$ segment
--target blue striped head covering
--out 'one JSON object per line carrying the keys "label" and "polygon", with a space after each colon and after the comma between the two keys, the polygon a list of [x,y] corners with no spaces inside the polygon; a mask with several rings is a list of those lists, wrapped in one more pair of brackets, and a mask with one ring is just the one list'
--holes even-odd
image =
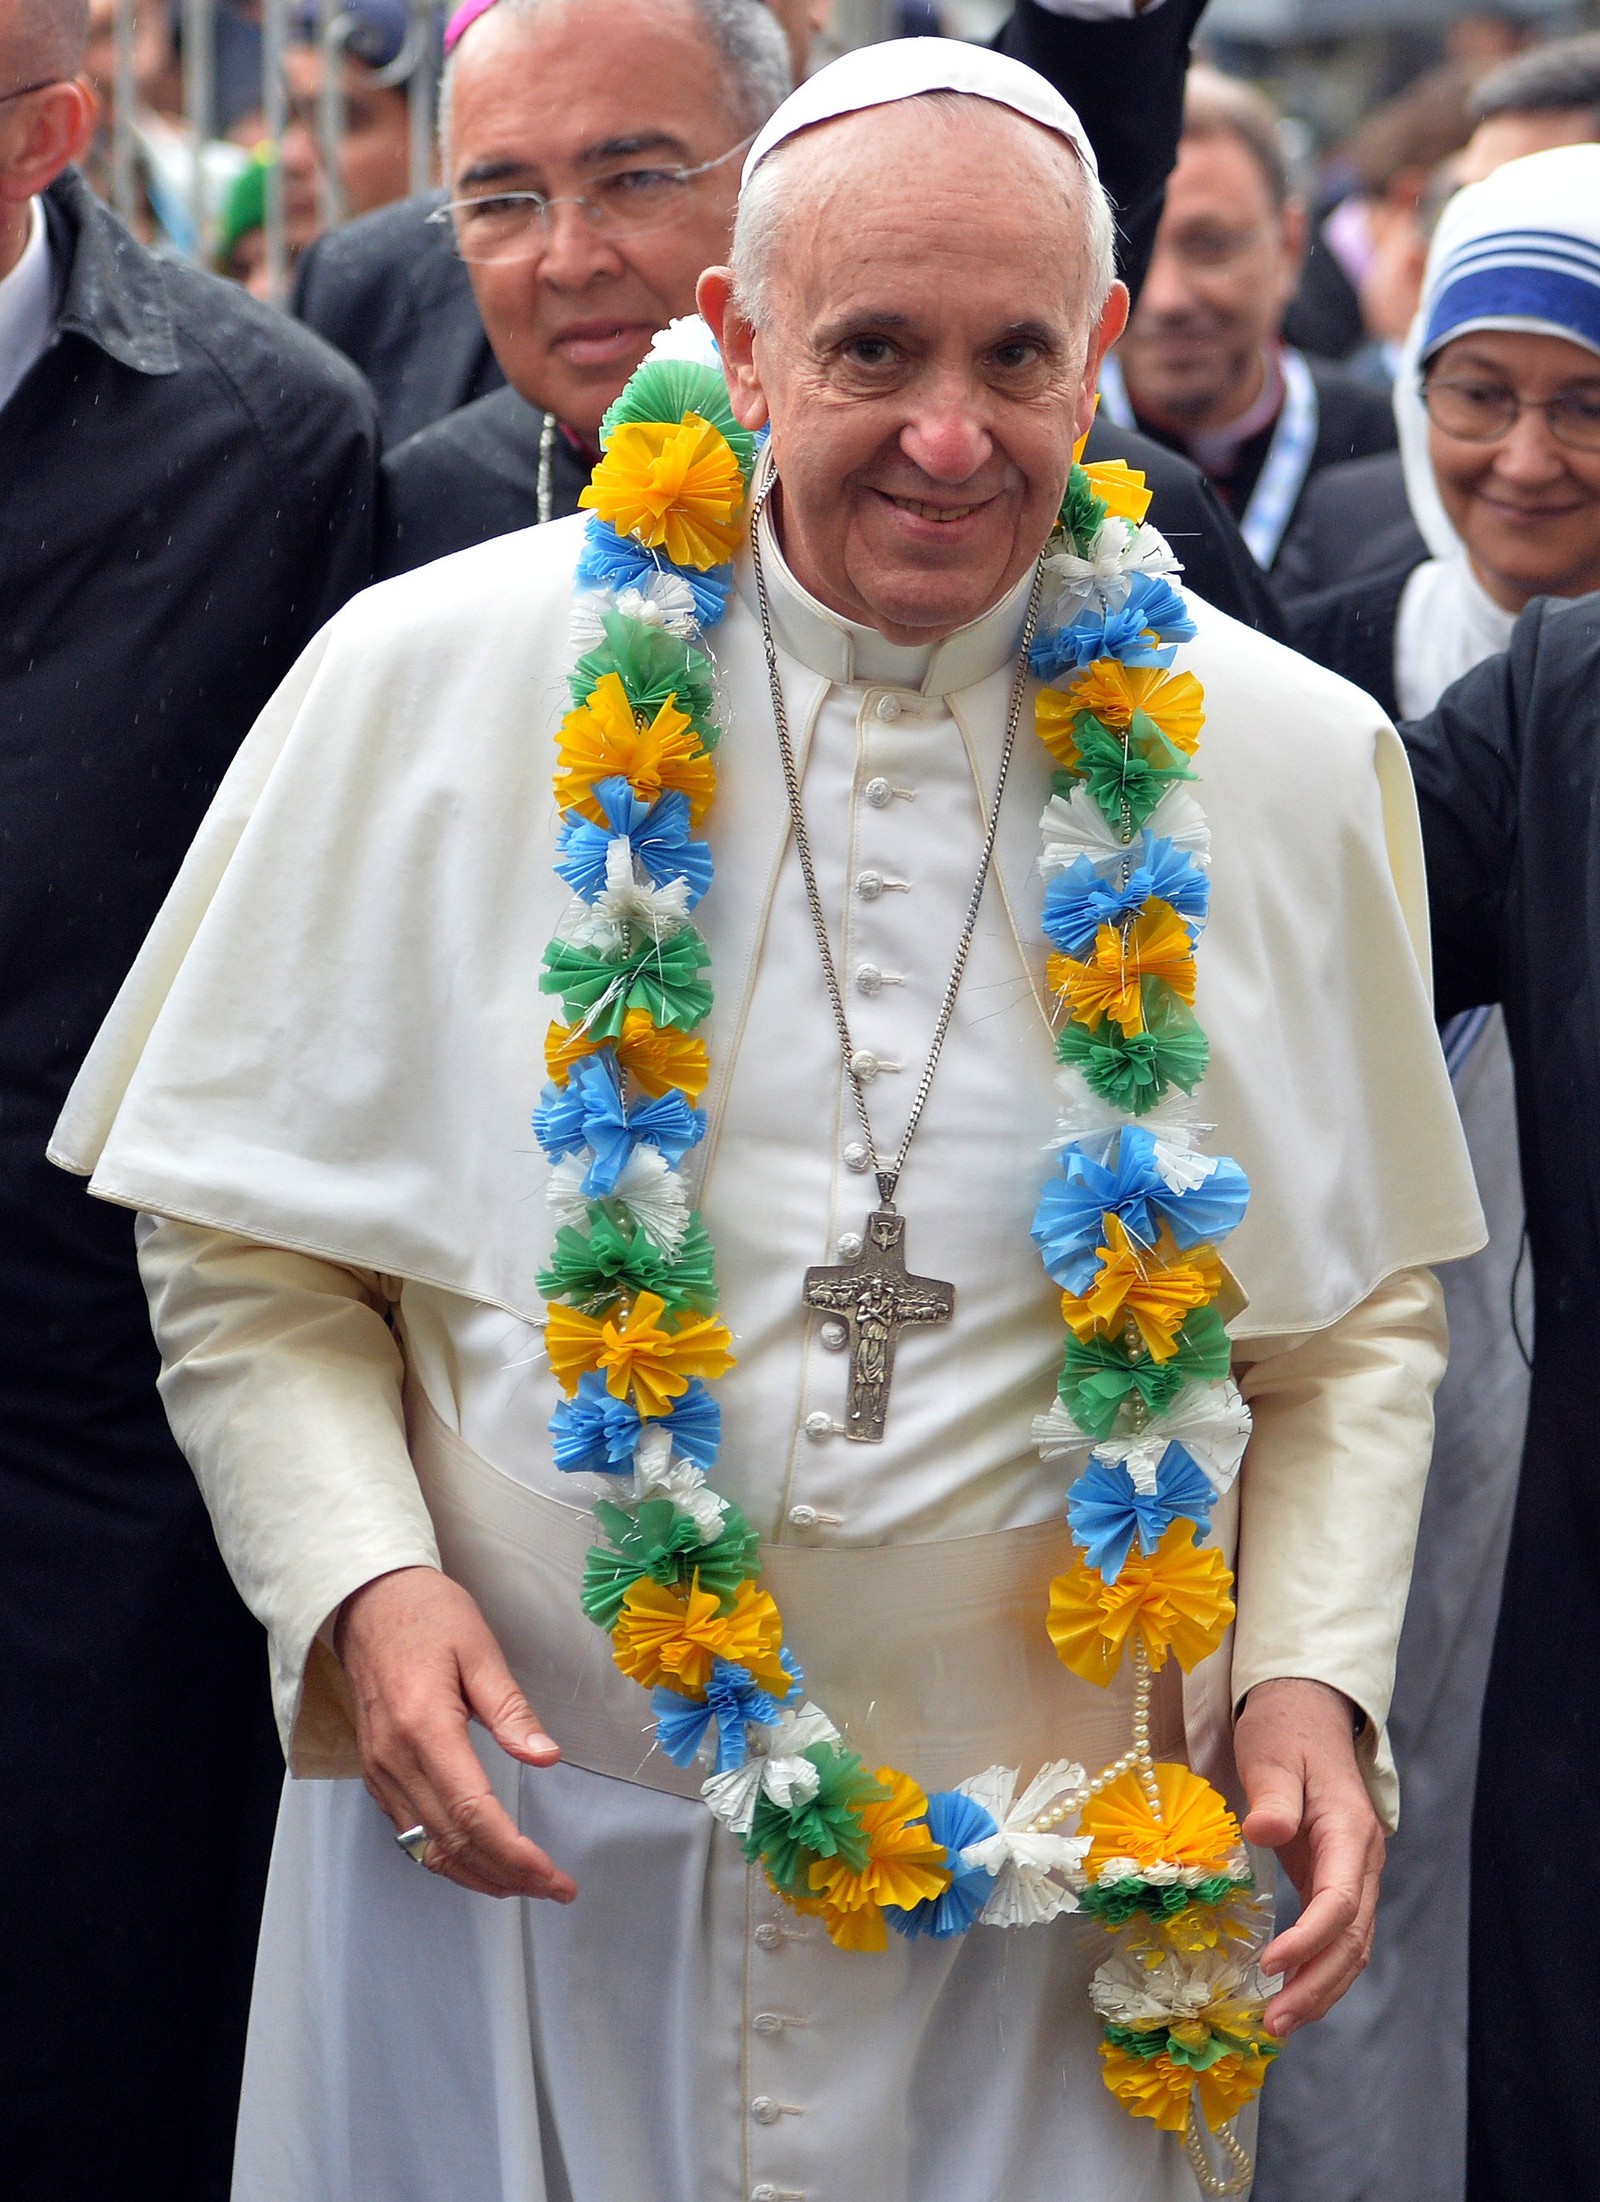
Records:
{"label": "blue striped head covering", "polygon": [[1600,144],[1557,147],[1512,162],[1458,193],[1446,206],[1434,238],[1424,284],[1419,362],[1423,363],[1446,342],[1472,329],[1505,329],[1556,335],[1600,353]]}

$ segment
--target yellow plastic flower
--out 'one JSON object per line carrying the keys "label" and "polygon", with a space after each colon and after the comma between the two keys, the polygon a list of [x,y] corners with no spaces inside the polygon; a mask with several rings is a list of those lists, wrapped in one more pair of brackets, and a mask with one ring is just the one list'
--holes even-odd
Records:
{"label": "yellow plastic flower", "polygon": [[592,791],[599,780],[623,776],[643,801],[653,803],[665,788],[679,790],[688,797],[692,821],[699,823],[715,792],[715,770],[688,718],[670,698],[650,721],[634,711],[619,673],[603,674],[584,703],[566,715],[556,738],[562,766],[555,779],[555,797],[562,811],[575,810],[599,825],[607,824],[605,813]]}
{"label": "yellow plastic flower", "polygon": [[671,1328],[660,1323],[666,1304],[657,1294],[640,1291],[620,1324],[615,1311],[601,1318],[555,1301],[549,1305],[546,1336],[550,1366],[569,1397],[575,1394],[581,1375],[596,1369],[606,1370],[607,1390],[616,1398],[631,1397],[642,1419],[668,1414],[673,1400],[686,1392],[691,1376],[714,1381],[733,1366],[731,1333],[721,1321],[711,1317],[681,1317]]}
{"label": "yellow plastic flower", "polygon": [[1054,952],[1047,961],[1047,982],[1067,999],[1075,1020],[1094,1030],[1109,1016],[1130,1037],[1146,1029],[1141,982],[1150,978],[1167,984],[1185,1002],[1192,1005],[1196,989],[1196,969],[1191,937],[1181,918],[1166,901],[1153,897],[1132,925],[1124,928],[1108,922],[1098,926],[1092,958],[1085,962]]}
{"label": "yellow plastic flower", "polygon": [[952,1881],[943,1846],[935,1841],[926,1824],[927,1794],[908,1776],[887,1766],[877,1770],[877,1781],[891,1791],[888,1798],[865,1805],[860,1816],[869,1847],[868,1862],[857,1872],[839,1858],[817,1860],[809,1871],[813,1899],[803,1900],[803,1907],[821,1916],[836,1946],[881,1951],[888,1940],[882,1906],[908,1907],[940,1896]]}
{"label": "yellow plastic flower", "polygon": [[1109,515],[1128,519],[1136,524],[1144,521],[1153,494],[1145,485],[1143,472],[1130,468],[1121,458],[1089,464],[1083,469],[1096,495],[1105,503]]}
{"label": "yellow plastic flower", "polygon": [[1214,2130],[1259,2094],[1271,2058],[1230,2051],[1202,2073],[1175,2062],[1165,2050],[1148,2059],[1104,2041],[1100,2047],[1106,2085],[1132,2116],[1149,2117],[1162,2129],[1181,2134],[1188,2125],[1191,2096],[1197,2096],[1207,2124]]}
{"label": "yellow plastic flower", "polygon": [[740,1585],[732,1610],[723,1615],[715,1595],[701,1589],[697,1575],[692,1584],[668,1587],[643,1576],[629,1588],[611,1636],[617,1666],[645,1687],[665,1685],[688,1695],[703,1696],[717,1658],[738,1664],[766,1690],[786,1695],[793,1682],[778,1656],[783,1636],[781,1616],[771,1596],[749,1580]]}
{"label": "yellow plastic flower", "polygon": [[1218,1875],[1230,1870],[1230,1857],[1241,1841],[1239,1824],[1212,1786],[1186,1766],[1175,1762],[1161,1762],[1154,1768],[1161,1805],[1160,1818],[1153,1813],[1136,1771],[1120,1776],[1084,1806],[1077,1831],[1093,1839],[1083,1868],[1092,1881],[1109,1860],[1127,1858],[1140,1867],[1165,1863]]}
{"label": "yellow plastic flower", "polygon": [[1135,1544],[1114,1582],[1108,1582],[1079,1558],[1069,1571],[1051,1582],[1047,1630],[1062,1662],[1089,1682],[1107,1686],[1119,1670],[1130,1633],[1136,1629],[1152,1668],[1162,1668],[1169,1650],[1187,1672],[1218,1647],[1234,1614],[1231,1575],[1217,1548],[1193,1545],[1194,1523],[1178,1519],[1169,1525],[1156,1551],[1146,1557]]}
{"label": "yellow plastic flower", "polygon": [[631,423],[617,428],[578,503],[647,548],[663,549],[672,563],[707,570],[731,560],[741,539],[745,484],[737,459],[725,436],[712,424],[691,411],[678,423]]}
{"label": "yellow plastic flower", "polygon": [[1133,1241],[1120,1217],[1108,1211],[1103,1220],[1105,1242],[1098,1250],[1100,1264],[1087,1291],[1083,1295],[1062,1294],[1063,1318],[1080,1342],[1121,1332],[1132,1322],[1149,1357],[1158,1362],[1170,1360],[1177,1349],[1177,1334],[1189,1312],[1213,1299],[1222,1287],[1221,1263],[1209,1246],[1180,1253],[1165,1226],[1154,1248]]}
{"label": "yellow plastic flower", "polygon": [[[692,1102],[697,1101],[709,1077],[709,1057],[704,1039],[672,1028],[657,1028],[645,1009],[628,1010],[622,1032],[614,1044],[619,1063],[646,1095],[657,1099],[674,1090],[680,1091]],[[569,1027],[556,1022],[547,1029],[545,1056],[548,1075],[559,1085],[566,1086],[573,1063],[605,1046],[607,1040],[580,1026]]]}
{"label": "yellow plastic flower", "polygon": [[1193,672],[1170,673],[1158,667],[1127,667],[1112,659],[1099,659],[1078,673],[1062,694],[1069,712],[1088,710],[1107,727],[1125,732],[1136,711],[1143,712],[1178,750],[1190,755],[1196,749],[1204,719],[1204,691]]}

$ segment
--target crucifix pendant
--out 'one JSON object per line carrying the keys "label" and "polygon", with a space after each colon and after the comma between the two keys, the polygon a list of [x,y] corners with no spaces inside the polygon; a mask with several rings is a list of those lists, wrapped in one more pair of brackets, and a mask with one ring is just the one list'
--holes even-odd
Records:
{"label": "crucifix pendant", "polygon": [[856,1442],[879,1442],[883,1438],[898,1332],[904,1325],[946,1322],[953,1313],[954,1289],[949,1282],[907,1274],[904,1250],[905,1219],[890,1204],[873,1211],[867,1219],[862,1253],[852,1262],[807,1268],[803,1294],[805,1304],[843,1319],[848,1328],[849,1368],[845,1434]]}

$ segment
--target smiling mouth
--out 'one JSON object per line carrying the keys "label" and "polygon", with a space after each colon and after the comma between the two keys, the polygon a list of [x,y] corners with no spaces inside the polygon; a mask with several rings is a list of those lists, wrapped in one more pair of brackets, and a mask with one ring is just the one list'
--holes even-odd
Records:
{"label": "smiling mouth", "polygon": [[978,511],[989,499],[957,506],[941,506],[910,498],[880,492],[891,505],[922,519],[938,524],[949,524],[963,519]]}

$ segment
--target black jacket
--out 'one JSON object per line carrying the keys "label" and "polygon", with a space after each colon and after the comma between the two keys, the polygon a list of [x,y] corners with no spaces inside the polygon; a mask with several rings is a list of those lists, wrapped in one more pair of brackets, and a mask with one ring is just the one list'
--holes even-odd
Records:
{"label": "black jacket", "polygon": [[[538,447],[545,416],[504,387],[432,425],[384,458],[379,571],[397,574],[459,549],[537,522]],[[1145,471],[1153,496],[1150,516],[1184,562],[1186,583],[1219,608],[1273,635],[1283,632],[1276,600],[1233,525],[1195,468],[1136,434],[1097,421],[1086,454],[1093,460],[1120,456]],[[552,450],[552,518],[573,512],[590,470],[559,432]]]}
{"label": "black jacket", "polygon": [[[432,422],[500,386],[504,380],[481,324],[465,266],[457,258],[448,228],[428,221],[443,192],[399,202],[327,233],[306,250],[297,271],[292,310],[359,365],[378,397],[387,445],[393,448]],[[1206,0],[1172,0],[1134,20],[1099,24],[1051,14],[1032,0],[1020,0],[997,43],[1056,84],[1079,111],[1119,214],[1119,268],[1135,292],[1148,263],[1168,175],[1176,156],[1190,40]]]}
{"label": "black jacket", "polygon": [[[337,354],[233,285],[146,253],[70,173],[44,202],[63,297],[53,343],[0,412],[0,1566],[0,1826],[6,1830],[0,1929],[8,1988],[0,2008],[0,2117],[7,2193],[20,2202],[90,2195],[220,2195],[272,1794],[264,1645],[224,1575],[197,1490],[165,1426],[130,1216],[45,1164],[44,1147],[72,1077],[159,907],[235,747],[307,639],[368,576],[377,425],[369,393]],[[219,2081],[206,2134],[202,2074],[209,2055]],[[206,2138],[216,2157],[206,2186],[193,2167]]]}
{"label": "black jacket", "polygon": [[1430,554],[1411,514],[1399,452],[1390,450],[1328,466],[1308,484],[1273,570],[1273,587],[1284,603],[1380,573],[1396,565],[1414,566]]}
{"label": "black jacket", "polygon": [[1600,597],[1535,603],[1517,622],[1510,649],[1456,682],[1430,716],[1404,730],[1415,777],[1427,858],[1438,1003],[1441,1014],[1496,1000],[1503,1006],[1515,1069],[1519,1141],[1535,1290],[1535,1360],[1527,1436],[1485,1708],[1473,1834],[1469,2193],[1473,2202],[1512,2202],[1593,2190],[1593,2124],[1589,2053],[1571,2015],[1600,1973],[1600,1878],[1570,1864],[1590,1854],[1600,1754],[1600,1471],[1595,1440],[1594,1375],[1600,1324]]}
{"label": "black jacket", "polygon": [[[1293,530],[1309,488],[1322,471],[1344,461],[1393,450],[1397,435],[1389,397],[1334,363],[1307,356],[1318,405],[1317,433],[1287,525]],[[1234,516],[1242,516],[1268,456],[1276,427],[1275,420],[1240,447],[1235,466],[1226,479],[1215,479],[1213,485]],[[1185,448],[1182,438],[1137,415],[1140,431],[1181,454]]]}
{"label": "black jacket", "polygon": [[1383,570],[1289,603],[1284,610],[1288,641],[1299,652],[1349,679],[1372,695],[1392,719],[1400,717],[1395,678],[1394,651],[1398,612],[1406,580],[1427,555],[1425,547],[1417,554]]}

